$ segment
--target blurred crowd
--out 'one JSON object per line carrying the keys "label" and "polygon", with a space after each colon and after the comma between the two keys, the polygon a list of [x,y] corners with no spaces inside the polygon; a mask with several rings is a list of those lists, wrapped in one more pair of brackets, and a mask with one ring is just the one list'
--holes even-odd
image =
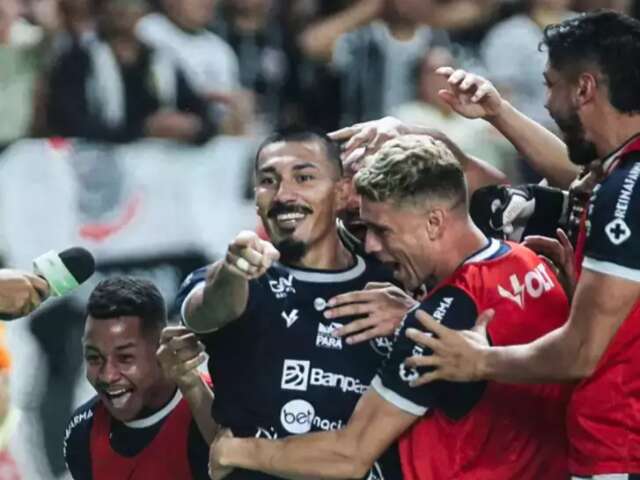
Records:
{"label": "blurred crowd", "polygon": [[[582,11],[608,7],[640,17],[640,2],[629,0],[415,0],[415,8],[429,8],[429,24],[416,22],[410,1],[380,0],[0,0],[0,154],[20,139],[61,137],[120,144],[147,138],[160,138],[197,146],[223,135],[261,138],[273,129],[298,126],[326,131],[388,115],[441,130],[469,154],[477,156],[506,172],[513,183],[537,181],[536,175],[517,159],[517,153],[487,122],[471,121],[456,114],[437,94],[445,80],[434,72],[443,65],[466,69],[489,78],[520,111],[554,131],[555,127],[544,106],[546,93],[542,75],[547,55],[538,48],[544,27]],[[0,418],[8,418],[4,385],[8,366],[0,352]],[[58,451],[58,461],[51,461],[53,473],[60,474],[64,467]],[[0,466],[2,462],[5,429],[0,428]]]}
{"label": "blurred crowd", "polygon": [[148,136],[200,144],[218,134],[258,136],[279,127],[302,125],[326,130],[391,114],[405,121],[436,125],[469,152],[502,166],[511,151],[497,138],[487,142],[488,127],[456,117],[436,96],[441,80],[433,73],[438,66],[451,65],[486,75],[524,113],[548,126],[552,124],[543,106],[544,90],[541,77],[546,55],[537,49],[543,27],[580,11],[605,7],[638,14],[634,0],[434,0],[416,2],[430,9],[431,24],[417,24],[408,2],[388,0],[4,0],[0,1],[0,107],[5,120],[0,126],[0,145],[2,149],[22,137],[63,136],[110,142],[128,142]]}

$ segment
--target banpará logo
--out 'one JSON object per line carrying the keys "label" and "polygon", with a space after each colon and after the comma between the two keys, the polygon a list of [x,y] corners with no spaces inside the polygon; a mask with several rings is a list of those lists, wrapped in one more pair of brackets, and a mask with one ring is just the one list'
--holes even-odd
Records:
{"label": "banpar\u00e1 logo", "polygon": [[285,359],[283,366],[283,371],[281,381],[281,388],[284,390],[306,391],[309,386],[336,388],[340,390],[344,393],[355,393],[361,395],[366,391],[367,385],[362,384],[359,379],[326,371],[319,368],[311,368],[311,361]]}
{"label": "banpar\u00e1 logo", "polygon": [[306,391],[308,386],[310,365],[310,361],[304,360],[291,360],[287,359],[284,361],[283,372],[281,382],[281,388],[285,390],[291,390]]}
{"label": "banpar\u00e1 logo", "polygon": [[323,419],[315,415],[315,408],[308,401],[301,399],[296,399],[290,401],[282,407],[280,416],[281,424],[286,431],[293,434],[301,434],[308,433],[314,427],[318,430],[336,430],[342,428],[343,424],[342,420],[333,420]]}
{"label": "banpar\u00e1 logo", "polygon": [[318,330],[316,340],[316,346],[322,348],[341,350],[343,349],[342,338],[333,336],[333,331],[343,327],[343,324],[335,322],[326,325],[319,321],[318,326]]}

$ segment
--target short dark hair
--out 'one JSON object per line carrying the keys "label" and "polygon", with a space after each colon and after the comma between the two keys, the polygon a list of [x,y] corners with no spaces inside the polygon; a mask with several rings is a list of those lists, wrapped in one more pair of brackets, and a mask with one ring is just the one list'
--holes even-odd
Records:
{"label": "short dark hair", "polygon": [[558,24],[549,25],[545,28],[541,48],[547,47],[550,65],[561,73],[575,76],[583,69],[591,65],[597,67],[603,75],[608,88],[610,104],[622,113],[640,113],[640,58],[640,21],[621,13],[610,10],[600,10],[572,17]]}
{"label": "short dark hair", "polygon": [[262,150],[273,143],[284,142],[316,142],[324,146],[327,158],[336,169],[339,178],[343,177],[343,167],[340,153],[340,146],[324,133],[311,130],[303,130],[292,128],[274,132],[267,137],[260,145],[256,153],[254,167],[257,172],[259,160]]}
{"label": "short dark hair", "polygon": [[90,295],[87,306],[87,314],[96,319],[108,319],[123,316],[133,316],[140,317],[142,321],[142,327],[145,332],[161,330],[167,323],[167,318],[165,301],[157,287],[151,282],[145,279],[127,276],[116,276],[101,281],[94,289]]}

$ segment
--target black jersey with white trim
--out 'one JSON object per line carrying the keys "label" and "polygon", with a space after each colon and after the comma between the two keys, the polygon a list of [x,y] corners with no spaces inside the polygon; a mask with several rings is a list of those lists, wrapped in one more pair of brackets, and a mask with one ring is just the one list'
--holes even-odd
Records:
{"label": "black jersey with white trim", "polygon": [[[92,469],[90,440],[94,414],[96,408],[100,401],[99,397],[95,396],[74,411],[65,430],[64,443],[64,456],[67,467],[74,480],[92,480]],[[125,457],[134,457],[151,443],[160,430],[175,403],[175,396],[166,407],[147,418],[127,424],[112,419],[112,424],[110,438],[110,445],[116,453]],[[188,444],[188,450],[189,462],[194,480],[209,480],[208,469],[208,445],[202,436],[194,420],[189,425]]]}
{"label": "black jersey with white trim", "polygon": [[[345,340],[332,336],[332,331],[352,321],[355,317],[326,320],[323,315],[328,300],[337,295],[362,289],[370,282],[392,282],[390,271],[377,261],[355,255],[355,265],[345,270],[336,271],[293,268],[276,263],[262,276],[249,282],[249,299],[244,314],[216,332],[200,336],[210,356],[209,367],[216,395],[213,408],[214,418],[220,423],[230,427],[235,435],[277,438],[314,431],[333,430],[346,425],[360,396],[366,390],[382,361],[390,350],[391,338],[378,339],[356,345],[348,345]],[[395,451],[381,460],[372,478],[389,479],[400,478],[400,468]],[[192,274],[178,296],[183,303],[194,288],[203,288],[206,272],[202,270]],[[239,478],[265,478],[245,472]]]}
{"label": "black jersey with white trim", "polygon": [[640,152],[634,152],[626,155],[612,172],[598,185],[594,188],[588,214],[586,226],[587,239],[585,246],[585,257],[583,261],[583,267],[593,271],[634,281],[640,282],[640,184]]}

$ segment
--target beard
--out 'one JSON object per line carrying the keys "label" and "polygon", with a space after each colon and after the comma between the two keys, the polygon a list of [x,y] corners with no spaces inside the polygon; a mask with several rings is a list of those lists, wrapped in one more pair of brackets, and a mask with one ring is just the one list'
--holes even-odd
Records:
{"label": "beard", "polygon": [[280,257],[279,261],[285,265],[289,265],[297,263],[302,259],[307,252],[308,246],[305,242],[291,238],[286,238],[274,245],[280,253]]}
{"label": "beard", "polygon": [[595,144],[586,140],[584,128],[577,112],[573,111],[564,118],[557,116],[552,116],[558,127],[561,131],[564,140],[568,150],[568,154],[571,162],[577,165],[583,166],[587,165],[598,158],[598,155]]}
{"label": "beard", "polygon": [[[268,233],[274,245],[280,253],[280,261],[284,264],[291,264],[299,262],[308,251],[308,245],[306,242],[293,238],[294,229],[283,232],[276,226],[270,225],[263,217],[263,222],[267,228]],[[291,213],[301,213],[309,215],[313,213],[312,208],[302,205],[277,202],[267,211],[267,218],[275,222],[277,215]]]}

